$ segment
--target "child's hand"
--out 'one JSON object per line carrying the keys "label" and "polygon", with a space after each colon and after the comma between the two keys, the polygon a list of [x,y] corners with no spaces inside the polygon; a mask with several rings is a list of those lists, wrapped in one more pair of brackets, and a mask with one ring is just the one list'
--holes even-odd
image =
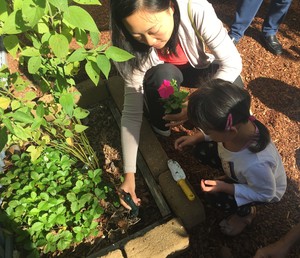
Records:
{"label": "child's hand", "polygon": [[194,136],[183,136],[179,138],[175,141],[174,146],[176,150],[182,151],[184,148],[184,147],[188,146],[192,146],[196,144],[197,142]]}
{"label": "child's hand", "polygon": [[201,187],[202,191],[207,192],[222,192],[233,195],[234,193],[234,185],[232,184],[225,183],[224,181],[216,180],[206,180],[202,179],[201,182]]}
{"label": "child's hand", "polygon": [[218,181],[216,180],[206,180],[202,179],[201,182],[201,187],[202,191],[207,192],[219,192],[218,189]]}

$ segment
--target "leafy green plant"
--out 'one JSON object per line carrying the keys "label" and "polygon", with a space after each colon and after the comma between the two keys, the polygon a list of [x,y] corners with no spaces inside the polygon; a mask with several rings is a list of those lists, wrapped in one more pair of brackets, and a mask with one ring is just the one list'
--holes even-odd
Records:
{"label": "leafy green plant", "polygon": [[[90,236],[96,236],[98,233],[98,224],[95,220],[101,216],[104,211],[99,202],[100,199],[105,199],[112,190],[102,181],[101,176],[102,172],[100,169],[92,170],[84,170],[75,167],[77,161],[69,156],[65,153],[53,148],[46,148],[43,153],[35,162],[31,162],[28,152],[11,156],[12,166],[7,172],[0,172],[0,185],[2,185],[0,196],[2,200],[1,208],[5,211],[9,219],[14,221],[19,226],[10,228],[17,234],[16,241],[37,255],[39,251],[45,253],[64,250],[83,241]],[[0,221],[3,220],[4,216],[0,216]],[[29,232],[30,238],[27,237]]]}
{"label": "leafy green plant", "polygon": [[[107,44],[99,45],[100,39],[100,33],[93,19],[88,12],[83,9],[79,4],[100,4],[99,0],[76,0],[72,1],[64,0],[6,0],[1,2],[0,13],[0,34],[3,38],[4,47],[12,56],[18,60],[23,70],[28,73],[33,81],[34,86],[18,72],[11,72],[5,65],[0,71],[0,77],[6,80],[0,82],[0,148],[15,143],[26,147],[31,154],[32,161],[38,158],[45,147],[54,142],[59,147],[78,157],[85,163],[95,169],[97,165],[96,155],[92,151],[84,134],[86,127],[82,125],[80,121],[88,112],[78,108],[76,102],[77,97],[74,91],[75,82],[74,78],[83,63],[85,71],[94,84],[98,85],[101,73],[107,78],[111,68],[110,59],[119,62],[125,61],[133,57],[129,53]],[[44,102],[32,88],[37,85],[42,95],[51,94],[51,102]],[[85,47],[89,38],[92,46],[89,50]],[[53,116],[53,120],[47,120],[46,116]],[[72,42],[76,43],[77,48],[72,48]],[[22,91],[23,95],[15,94]]]}

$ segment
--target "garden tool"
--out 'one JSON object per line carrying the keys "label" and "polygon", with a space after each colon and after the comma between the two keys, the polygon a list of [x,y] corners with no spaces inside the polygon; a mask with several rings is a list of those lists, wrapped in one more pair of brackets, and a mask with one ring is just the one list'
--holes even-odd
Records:
{"label": "garden tool", "polygon": [[126,203],[127,204],[131,207],[130,213],[130,217],[133,218],[133,217],[137,217],[139,212],[139,208],[134,202],[132,199],[130,194],[125,192],[122,188],[121,192],[121,197]]}
{"label": "garden tool", "polygon": [[185,179],[186,177],[186,176],[183,170],[177,161],[175,161],[171,159],[169,159],[168,162],[168,166],[174,179],[181,188],[184,193],[189,200],[191,201],[195,199],[195,195],[187,184]]}

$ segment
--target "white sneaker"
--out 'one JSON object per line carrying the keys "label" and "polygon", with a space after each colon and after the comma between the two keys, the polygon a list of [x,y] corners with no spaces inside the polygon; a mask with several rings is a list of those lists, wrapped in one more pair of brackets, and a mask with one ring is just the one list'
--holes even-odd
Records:
{"label": "white sneaker", "polygon": [[168,137],[172,134],[171,133],[170,129],[166,130],[162,130],[157,128],[158,127],[153,126],[152,127],[154,131],[155,132],[160,135],[167,137]]}

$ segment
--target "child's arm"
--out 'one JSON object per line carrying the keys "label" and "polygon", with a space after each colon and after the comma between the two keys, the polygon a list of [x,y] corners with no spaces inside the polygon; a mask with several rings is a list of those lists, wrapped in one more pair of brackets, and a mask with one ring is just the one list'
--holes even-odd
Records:
{"label": "child's arm", "polygon": [[174,145],[175,147],[175,149],[182,151],[184,147],[188,146],[192,146],[199,142],[204,141],[205,139],[204,134],[200,131],[190,136],[183,136],[179,138],[176,140]]}
{"label": "child's arm", "polygon": [[297,224],[297,225],[292,228],[289,232],[276,242],[265,247],[257,250],[257,251],[254,258],[282,258],[287,257],[288,253],[292,247],[296,244],[296,242],[300,241],[300,223]]}

